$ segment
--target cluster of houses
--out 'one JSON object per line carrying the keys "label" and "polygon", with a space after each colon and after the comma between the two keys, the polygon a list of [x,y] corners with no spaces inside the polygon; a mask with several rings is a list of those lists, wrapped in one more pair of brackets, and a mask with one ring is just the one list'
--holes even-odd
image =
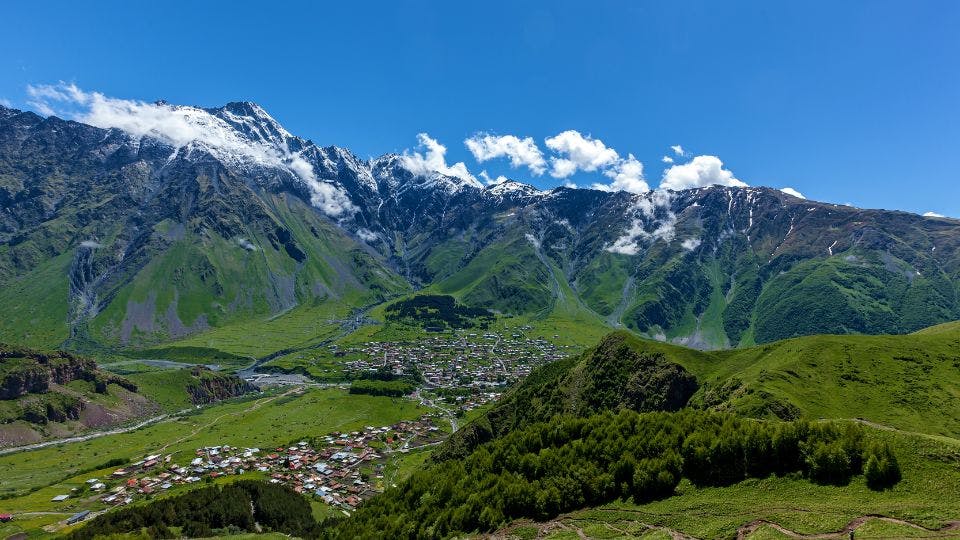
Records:
{"label": "cluster of houses", "polygon": [[570,353],[567,347],[558,346],[544,339],[528,339],[519,331],[512,333],[487,332],[483,333],[459,331],[455,334],[425,338],[408,342],[370,342],[359,347],[340,349],[337,354],[351,359],[344,364],[347,375],[360,375],[365,372],[389,370],[398,375],[414,370],[422,375],[427,389],[472,389],[481,392],[504,387],[528,375],[533,368],[563,358]]}
{"label": "cluster of houses", "polygon": [[[384,468],[389,455],[396,452],[404,453],[417,446],[434,444],[444,437],[430,415],[418,419],[381,427],[367,426],[363,429],[346,433],[335,432],[310,442],[301,441],[288,447],[265,449],[224,445],[198,448],[187,462],[178,462],[173,454],[148,456],[137,462],[116,470],[106,479],[92,478],[86,481],[88,491],[101,493],[98,498],[105,504],[114,506],[132,503],[136,497],[166,491],[176,486],[199,482],[225,475],[245,474],[254,471],[268,477],[272,483],[282,483],[301,493],[315,496],[330,505],[349,512],[370,496],[384,489]],[[69,496],[63,495],[53,500],[65,500]]]}

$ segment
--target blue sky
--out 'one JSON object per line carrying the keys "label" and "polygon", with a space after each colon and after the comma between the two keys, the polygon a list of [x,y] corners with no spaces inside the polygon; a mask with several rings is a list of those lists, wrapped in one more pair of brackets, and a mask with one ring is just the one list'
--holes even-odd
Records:
{"label": "blue sky", "polygon": [[[679,166],[699,155],[717,156],[730,176],[752,185],[791,186],[813,199],[870,207],[960,215],[960,33],[960,2],[896,2],[472,2],[302,3],[154,2],[134,10],[126,2],[100,3],[97,9],[74,2],[25,2],[4,5],[6,24],[0,36],[0,100],[28,109],[26,86],[64,82],[119,98],[213,106],[236,100],[257,101],[291,131],[319,143],[346,146],[363,157],[416,148],[421,131],[447,147],[447,163],[463,162],[473,174],[505,175],[546,188],[572,181],[582,186],[609,182],[631,154],[643,165],[643,180],[652,187],[660,185],[669,155]],[[551,158],[571,158],[549,149],[546,140],[570,129],[616,152],[618,161],[558,179]],[[478,132],[531,138],[546,160],[542,173],[496,158],[479,164],[463,142]],[[681,158],[669,148],[679,144],[686,152]]]}

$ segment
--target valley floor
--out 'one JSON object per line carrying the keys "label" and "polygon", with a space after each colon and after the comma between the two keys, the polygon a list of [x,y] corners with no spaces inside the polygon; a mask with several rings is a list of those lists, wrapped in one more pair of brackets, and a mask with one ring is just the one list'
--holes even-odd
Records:
{"label": "valley floor", "polygon": [[[263,448],[286,447],[300,440],[314,438],[331,432],[362,430],[368,425],[390,425],[405,420],[413,420],[432,411],[410,400],[350,394],[339,388],[317,389],[294,387],[236,399],[199,409],[132,431],[0,456],[0,514],[13,514],[14,521],[0,524],[0,539],[25,531],[32,537],[64,533],[63,521],[75,513],[87,510],[97,513],[110,508],[101,500],[104,493],[89,491],[86,481],[93,478],[106,479],[127,461],[134,461],[150,454],[171,455],[174,462],[190,462],[198,448],[209,446],[259,447]],[[406,461],[419,459],[418,455],[402,453],[386,471],[390,475],[402,474]],[[181,491],[188,486],[175,486],[160,496]],[[59,502],[52,500],[59,495],[69,495],[68,499]],[[220,477],[215,481],[228,481],[239,476]],[[259,475],[255,470],[242,476],[248,478]],[[330,512],[325,508],[321,508],[319,517]]]}

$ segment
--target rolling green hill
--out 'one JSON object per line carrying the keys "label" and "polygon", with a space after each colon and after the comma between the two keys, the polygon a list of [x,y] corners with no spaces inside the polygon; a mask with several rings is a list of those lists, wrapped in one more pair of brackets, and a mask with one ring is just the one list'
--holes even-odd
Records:
{"label": "rolling green hill", "polygon": [[743,349],[705,352],[640,338],[623,331],[611,333],[600,344],[581,355],[541,368],[504,396],[493,408],[452,436],[435,456],[441,459],[465,455],[475,446],[518,427],[562,413],[583,414],[609,409],[672,410],[685,406],[731,412],[754,418],[787,420],[796,418],[857,419],[897,429],[960,439],[960,323],[949,323],[904,336],[806,336]]}

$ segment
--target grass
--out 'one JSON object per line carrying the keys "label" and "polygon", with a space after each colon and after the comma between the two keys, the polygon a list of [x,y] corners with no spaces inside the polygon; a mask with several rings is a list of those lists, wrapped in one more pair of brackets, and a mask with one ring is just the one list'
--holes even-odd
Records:
{"label": "grass", "polygon": [[636,349],[663,353],[670,360],[683,366],[697,377],[702,389],[693,398],[694,403],[761,417],[771,417],[778,407],[794,408],[799,414],[813,418],[860,418],[899,429],[960,439],[960,324],[953,323],[911,335],[889,336],[830,335],[801,337],[743,349],[703,352],[628,335],[627,339]]}
{"label": "grass", "polygon": [[[862,477],[857,477],[847,486],[822,486],[801,478],[775,477],[748,480],[732,486],[712,488],[695,488],[687,480],[681,483],[674,497],[642,505],[622,501],[596,508],[575,512],[561,521],[583,528],[585,523],[608,523],[618,526],[640,523],[667,528],[700,538],[734,538],[738,528],[755,520],[767,520],[801,534],[816,534],[840,530],[853,520],[869,514],[883,515],[901,519],[929,528],[938,528],[960,517],[960,442],[944,442],[921,436],[870,429],[870,436],[887,440],[892,444],[903,469],[903,480],[890,490],[879,492],[868,490]],[[881,521],[868,521],[857,530],[856,538],[923,537],[923,532],[913,528]],[[784,538],[773,527],[760,527],[750,538]]]}
{"label": "grass", "polygon": [[391,487],[399,483],[408,477],[417,470],[422,468],[426,465],[431,453],[431,448],[415,450],[404,454],[398,454],[386,464],[384,471],[383,488]]}
{"label": "grass", "polygon": [[57,504],[49,501],[53,496],[80,484],[87,478],[111,472],[114,468],[105,469],[97,466],[115,458],[132,459],[151,453],[191,453],[199,446],[225,444],[262,447],[266,448],[338,430],[350,430],[370,424],[387,425],[403,419],[415,418],[428,411],[410,401],[362,395],[351,395],[340,389],[307,390],[304,394],[269,395],[252,399],[238,399],[201,409],[197,413],[152,425],[133,432],[45,448],[29,452],[0,456],[0,476],[3,480],[0,496],[17,496],[6,501],[3,506],[12,511],[59,510]]}
{"label": "grass", "polygon": [[309,346],[334,336],[338,333],[340,326],[337,320],[347,317],[351,311],[347,306],[337,303],[325,302],[299,306],[279,316],[259,318],[230,324],[201,333],[173,343],[171,345],[203,347],[215,349],[238,355],[259,357],[285,349]]}
{"label": "grass", "polygon": [[0,303],[3,307],[4,314],[0,319],[0,342],[14,343],[37,348],[55,348],[69,337],[69,330],[67,324],[68,302],[68,283],[65,278],[72,259],[72,252],[66,252],[41,264],[30,273],[6,283],[0,289]]}
{"label": "grass", "polygon": [[192,378],[189,369],[166,369],[162,370],[152,370],[124,375],[129,379],[137,384],[139,392],[160,405],[164,412],[176,412],[191,407],[192,403],[186,389]]}

